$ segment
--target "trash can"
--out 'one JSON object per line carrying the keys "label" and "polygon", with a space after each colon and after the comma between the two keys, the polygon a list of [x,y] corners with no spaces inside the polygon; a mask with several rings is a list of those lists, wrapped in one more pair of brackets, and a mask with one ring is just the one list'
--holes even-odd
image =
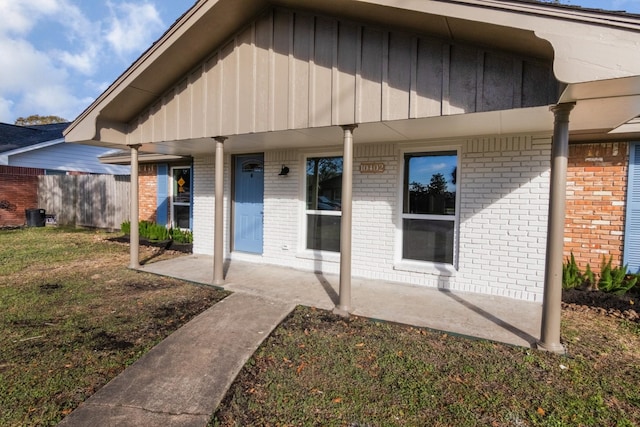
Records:
{"label": "trash can", "polygon": [[27,226],[32,227],[44,227],[46,220],[46,211],[43,209],[25,209],[26,218],[26,222]]}

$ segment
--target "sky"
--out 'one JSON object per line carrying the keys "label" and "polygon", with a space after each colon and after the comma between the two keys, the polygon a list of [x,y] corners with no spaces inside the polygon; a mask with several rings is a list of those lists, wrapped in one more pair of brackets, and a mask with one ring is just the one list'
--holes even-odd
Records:
{"label": "sky", "polygon": [[[59,116],[72,121],[114,81],[184,13],[194,4],[196,0],[0,0],[0,123],[14,123],[17,118],[35,114]],[[622,10],[640,14],[640,0],[560,0],[566,4],[612,10]]]}

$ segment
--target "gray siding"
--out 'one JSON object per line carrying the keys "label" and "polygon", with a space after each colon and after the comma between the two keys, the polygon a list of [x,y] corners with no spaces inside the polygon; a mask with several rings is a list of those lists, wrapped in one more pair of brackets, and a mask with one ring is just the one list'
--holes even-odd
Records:
{"label": "gray siding", "polygon": [[107,174],[130,175],[130,166],[124,166],[101,164],[97,157],[113,150],[99,147],[84,145],[60,143],[46,147],[9,156],[9,165],[50,170],[67,171],[73,171],[91,173]]}
{"label": "gray siding", "polygon": [[457,44],[450,41],[376,28],[361,24],[285,10],[276,9],[270,11],[245,28],[178,83],[131,124],[131,143],[152,142],[280,130],[427,117],[548,105],[556,101],[558,85],[549,63],[477,47]]}

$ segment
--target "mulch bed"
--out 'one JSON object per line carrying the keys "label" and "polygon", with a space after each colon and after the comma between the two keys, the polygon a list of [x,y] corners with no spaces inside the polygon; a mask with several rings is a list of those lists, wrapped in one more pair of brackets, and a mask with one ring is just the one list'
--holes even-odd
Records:
{"label": "mulch bed", "polygon": [[590,310],[605,315],[640,323],[640,295],[636,293],[631,293],[620,296],[595,290],[595,291],[573,289],[571,290],[563,290],[562,298],[563,302],[562,305],[563,309],[573,311],[586,311]]}

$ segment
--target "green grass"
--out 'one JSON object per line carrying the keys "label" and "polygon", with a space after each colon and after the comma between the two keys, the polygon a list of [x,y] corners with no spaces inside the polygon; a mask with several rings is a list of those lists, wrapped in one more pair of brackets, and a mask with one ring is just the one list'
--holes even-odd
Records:
{"label": "green grass", "polygon": [[[129,246],[108,241],[109,234],[93,231],[67,230],[47,227],[20,230],[0,231],[0,368],[0,426],[55,425],[75,407],[179,326],[226,295],[222,292],[126,269]],[[159,255],[158,249],[142,248],[142,259]]]}
{"label": "green grass", "polygon": [[570,351],[568,357],[480,340],[472,340],[408,326],[373,322],[367,319],[354,317],[347,322],[326,312],[299,307],[264,343],[241,372],[210,424],[216,426],[275,425],[373,426],[640,426],[640,368],[638,331],[612,319],[572,313],[564,321],[564,333],[573,337],[567,344]]}
{"label": "green grass", "polygon": [[[408,426],[640,426],[640,324],[607,317],[591,311],[563,312],[562,337],[570,353],[562,356],[401,325],[385,323],[354,317],[347,321],[323,311],[299,307],[269,336],[243,369],[211,421],[210,425]],[[108,241],[109,233],[48,228],[0,231],[0,426],[54,425],[75,407],[192,316],[224,297],[224,293],[126,269],[129,246]],[[158,249],[142,248],[141,259],[159,256]]]}

